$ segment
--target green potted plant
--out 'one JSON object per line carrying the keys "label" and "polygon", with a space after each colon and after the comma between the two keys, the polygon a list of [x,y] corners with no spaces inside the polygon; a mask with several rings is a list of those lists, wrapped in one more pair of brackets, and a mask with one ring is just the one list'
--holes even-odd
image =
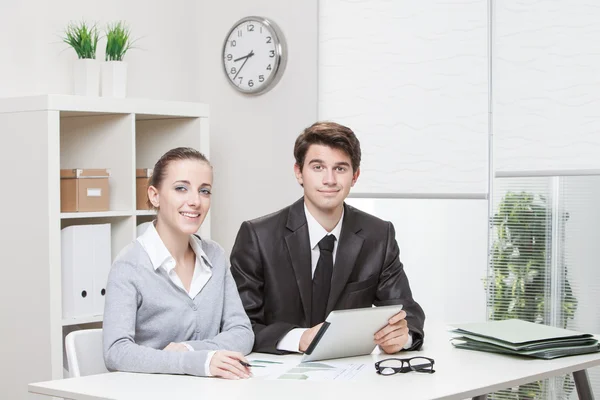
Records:
{"label": "green potted plant", "polygon": [[[561,232],[553,232],[552,227],[552,213],[544,196],[528,192],[508,192],[501,200],[491,221],[493,237],[490,259],[490,273],[488,277],[486,288],[488,300],[488,320],[499,320],[516,318],[536,323],[550,324],[549,301],[546,289],[550,275],[548,264],[549,250],[548,245],[555,234],[562,238]],[[567,267],[564,266],[564,282],[559,313],[557,320],[559,327],[566,328],[569,319],[573,319],[577,308],[577,302],[567,277]],[[516,400],[533,399],[541,399],[545,393],[544,382],[541,381],[519,386],[516,390],[503,391],[498,394],[490,394],[489,399],[499,398]],[[571,375],[566,375],[561,385],[566,394],[572,389]],[[568,221],[568,213],[564,212],[557,216],[564,222]]]}
{"label": "green potted plant", "polygon": [[75,95],[95,96],[99,95],[100,66],[98,60],[96,60],[96,51],[99,38],[96,25],[89,25],[84,21],[79,22],[70,22],[66,28],[62,38],[63,42],[69,45],[76,52],[78,59],[75,61],[73,75],[74,91]]}
{"label": "green potted plant", "polygon": [[130,28],[122,21],[107,24],[105,32],[107,42],[106,44],[105,61],[102,66],[102,95],[110,97],[126,97],[127,75],[127,64],[123,59],[126,53],[131,49],[133,45]]}

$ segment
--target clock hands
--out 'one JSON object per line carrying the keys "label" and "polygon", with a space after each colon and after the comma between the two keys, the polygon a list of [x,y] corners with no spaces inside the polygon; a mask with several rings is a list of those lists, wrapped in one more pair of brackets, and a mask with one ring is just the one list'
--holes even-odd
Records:
{"label": "clock hands", "polygon": [[237,61],[244,59],[245,59],[244,61],[235,75],[233,79],[234,81],[238,75],[241,71],[244,66],[248,60],[248,59],[254,55],[253,50],[251,50],[251,52],[247,55],[234,60],[234,62]]}
{"label": "clock hands", "polygon": [[233,60],[235,62],[239,61],[243,59],[246,59],[253,56],[254,54],[252,49],[251,52],[245,56],[243,56]]}

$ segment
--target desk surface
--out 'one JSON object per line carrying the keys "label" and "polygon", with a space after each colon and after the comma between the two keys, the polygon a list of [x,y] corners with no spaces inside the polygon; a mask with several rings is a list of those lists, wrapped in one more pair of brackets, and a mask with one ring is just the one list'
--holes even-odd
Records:
{"label": "desk surface", "polygon": [[[412,400],[427,399],[463,399],[493,392],[497,390],[600,365],[600,353],[549,360],[541,360],[457,349],[452,346],[448,340],[450,335],[443,326],[427,330],[425,345],[422,351],[402,353],[402,357],[421,355],[434,358],[436,374],[409,373],[390,376],[381,376],[375,373],[373,364],[376,360],[386,358],[386,355],[372,355],[342,359],[338,361],[366,363],[366,367],[374,372],[362,374],[354,381],[330,381],[326,382],[275,380],[265,380],[257,377],[246,380],[230,381],[220,379],[186,376],[138,374],[121,372],[30,384],[29,392],[78,400],[119,399],[149,400],[160,399],[220,398],[269,399],[279,397],[285,393],[285,399],[317,400],[322,399],[377,399],[394,392]],[[299,355],[276,356],[260,354],[260,359],[270,359],[301,360]]]}

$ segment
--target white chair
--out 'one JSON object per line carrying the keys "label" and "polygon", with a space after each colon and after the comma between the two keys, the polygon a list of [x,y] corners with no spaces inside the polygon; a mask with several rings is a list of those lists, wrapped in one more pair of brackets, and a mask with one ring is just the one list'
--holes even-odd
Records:
{"label": "white chair", "polygon": [[102,329],[87,329],[74,331],[68,334],[65,339],[65,345],[68,365],[70,377],[77,377],[97,374],[109,372],[106,367],[103,358]]}

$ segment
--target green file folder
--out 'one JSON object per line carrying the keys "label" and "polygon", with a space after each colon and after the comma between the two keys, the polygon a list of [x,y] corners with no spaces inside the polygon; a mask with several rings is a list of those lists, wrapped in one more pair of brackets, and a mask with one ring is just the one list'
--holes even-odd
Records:
{"label": "green file folder", "polygon": [[451,339],[453,345],[458,348],[501,353],[548,359],[566,356],[590,353],[600,351],[600,346],[594,335],[513,319],[500,321],[491,321],[483,323],[459,324],[452,325],[456,328],[450,331],[457,336]]}

